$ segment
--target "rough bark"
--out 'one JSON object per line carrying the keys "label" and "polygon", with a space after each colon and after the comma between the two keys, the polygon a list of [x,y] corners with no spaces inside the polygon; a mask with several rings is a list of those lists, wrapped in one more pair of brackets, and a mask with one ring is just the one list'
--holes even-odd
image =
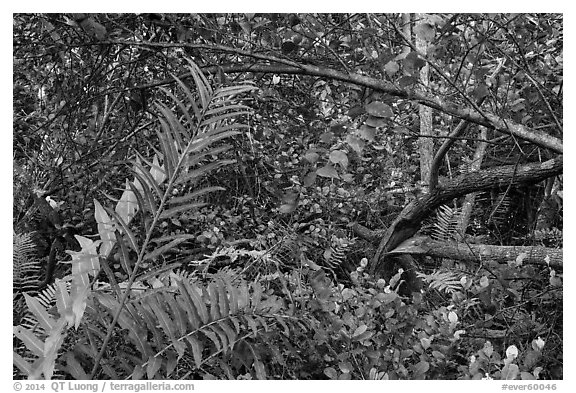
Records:
{"label": "rough bark", "polygon": [[[419,138],[420,167],[421,179],[424,183],[429,183],[430,175],[434,153],[434,140],[429,137],[434,135],[433,124],[432,110],[430,107],[420,104],[419,106],[420,132],[421,138]],[[420,71],[421,91],[423,95],[427,90],[429,83],[429,66],[427,63]],[[428,44],[423,38],[416,35],[416,48],[426,54]]]}
{"label": "rough bark", "polygon": [[518,266],[528,264],[544,266],[549,266],[555,268],[562,268],[563,250],[537,246],[501,246],[445,241],[436,241],[429,237],[419,236],[406,240],[388,254],[410,254],[425,255],[463,261],[479,263],[483,261],[492,261],[504,264],[509,264]]}
{"label": "rough bark", "polygon": [[[454,130],[449,134],[447,139],[444,141],[436,153],[431,163],[430,176],[428,186],[430,192],[434,191],[438,184],[439,172],[441,164],[444,158],[451,147],[457,141],[459,137],[463,135],[467,129],[469,122],[461,120]],[[477,105],[480,106],[484,102],[484,98],[482,98],[477,101]],[[485,137],[480,139],[487,139]]]}
{"label": "rough bark", "polygon": [[[406,240],[387,255],[401,254],[424,255],[477,263],[487,260],[495,261],[499,263],[516,263],[518,257],[521,256],[521,263],[559,268],[563,268],[563,249],[555,249],[537,246],[501,246],[455,242],[437,241],[425,236],[417,236]],[[381,235],[381,231],[374,231],[359,224],[355,223],[350,226],[356,235],[373,243],[377,243]],[[546,261],[549,256],[549,262]]]}
{"label": "rough bark", "polygon": [[493,168],[462,175],[438,187],[432,192],[423,196],[407,205],[386,231],[381,241],[377,251],[371,263],[370,271],[375,274],[383,270],[386,258],[381,258],[385,253],[392,250],[405,240],[413,236],[420,228],[422,221],[438,207],[442,204],[453,199],[473,192],[489,190],[495,188],[537,183],[550,177],[558,175],[562,172],[562,156],[541,163],[534,163],[518,166],[511,165]]}
{"label": "rough bark", "polygon": [[[412,27],[411,14],[409,13],[406,13],[402,14],[402,28],[403,34],[407,37],[411,37],[412,35]],[[407,56],[410,52],[410,46],[408,45],[403,45],[402,52],[402,54],[403,58]]]}
{"label": "rough bark", "polygon": [[[459,221],[458,230],[462,237],[466,232],[466,230],[469,224],[470,217],[474,207],[475,199],[478,193],[471,193],[466,196],[464,202],[463,202]],[[487,144],[486,142],[479,142],[476,148],[472,161],[470,169],[471,172],[480,170],[481,166],[484,156]],[[481,139],[487,139],[487,134],[486,129],[482,126],[479,137]]]}
{"label": "rough bark", "polygon": [[556,178],[552,178],[547,180],[544,197],[538,209],[536,221],[536,230],[541,231],[550,229],[554,226],[554,222],[560,211],[562,202],[557,189],[555,191]]}

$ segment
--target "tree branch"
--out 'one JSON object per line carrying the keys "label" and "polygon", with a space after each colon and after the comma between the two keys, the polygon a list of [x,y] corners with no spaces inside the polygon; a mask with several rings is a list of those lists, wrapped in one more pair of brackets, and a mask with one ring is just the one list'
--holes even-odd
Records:
{"label": "tree branch", "polygon": [[438,187],[431,193],[425,195],[407,205],[387,230],[371,263],[371,272],[375,273],[383,269],[385,262],[385,254],[395,248],[403,241],[411,237],[420,229],[421,223],[427,216],[443,203],[472,192],[481,191],[497,188],[536,183],[561,173],[563,167],[561,155],[557,157],[542,163],[533,163],[520,166],[511,165],[498,167],[464,174]]}
{"label": "tree branch", "polygon": [[[438,184],[439,171],[442,161],[450,148],[456,142],[457,138],[461,136],[466,130],[469,123],[465,120],[461,120],[457,126],[450,134],[448,139],[446,139],[438,150],[432,161],[430,171],[430,175],[428,181],[429,192],[433,192]],[[484,97],[477,101],[478,106],[483,105]]]}
{"label": "tree branch", "polygon": [[563,264],[563,250],[536,246],[500,246],[481,244],[472,244],[449,241],[437,241],[425,236],[418,236],[406,240],[388,254],[410,254],[425,255],[463,261],[472,262],[493,261],[502,264],[516,264],[520,265],[531,264],[542,266],[549,266],[555,268],[562,268]]}
{"label": "tree branch", "polygon": [[[522,264],[530,264],[542,266],[549,266],[555,268],[563,268],[563,249],[557,249],[535,246],[500,246],[481,244],[472,244],[460,242],[438,241],[426,236],[415,236],[404,241],[386,255],[401,254],[424,255],[435,257],[439,257],[468,262],[480,262],[487,260],[503,263],[516,263],[518,257],[522,257]],[[373,243],[377,243],[382,231],[374,231],[359,224],[355,223],[350,226],[354,233],[360,237]],[[545,260],[549,257],[549,263]]]}
{"label": "tree branch", "polygon": [[200,49],[230,53],[246,57],[283,65],[284,67],[280,68],[269,65],[238,65],[233,68],[229,66],[228,71],[223,67],[224,72],[267,72],[278,73],[281,68],[283,73],[317,76],[349,83],[360,86],[367,87],[373,90],[415,102],[473,123],[478,124],[505,134],[511,134],[518,138],[558,153],[563,151],[562,141],[539,130],[532,129],[508,120],[503,120],[496,115],[484,112],[480,114],[473,108],[461,108],[456,105],[445,102],[438,97],[433,96],[409,89],[402,89],[397,87],[391,82],[353,73],[345,73],[329,68],[295,62],[296,61],[259,53],[255,53],[236,48],[217,45],[182,43],[168,43],[138,42],[119,40],[101,42],[100,44],[123,45],[162,48],[181,48]]}

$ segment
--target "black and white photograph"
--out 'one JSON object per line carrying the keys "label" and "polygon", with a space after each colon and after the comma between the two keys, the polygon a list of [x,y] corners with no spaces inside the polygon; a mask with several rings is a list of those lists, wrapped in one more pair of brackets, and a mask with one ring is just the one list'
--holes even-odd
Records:
{"label": "black and white photograph", "polygon": [[107,390],[194,390],[195,381],[373,381],[380,392],[396,381],[480,381],[502,390],[554,391],[564,379],[563,250],[563,73],[564,13],[375,13],[367,12],[197,13],[12,13],[13,381],[25,391],[91,391],[105,381]]}

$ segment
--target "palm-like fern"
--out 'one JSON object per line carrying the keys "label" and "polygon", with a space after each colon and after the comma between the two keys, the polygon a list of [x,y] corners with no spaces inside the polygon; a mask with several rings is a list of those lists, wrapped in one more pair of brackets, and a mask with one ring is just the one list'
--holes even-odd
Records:
{"label": "palm-like fern", "polygon": [[275,223],[270,229],[267,239],[258,246],[265,250],[264,256],[260,260],[267,263],[272,262],[283,269],[290,270],[302,267],[303,262],[305,264],[309,263],[310,254],[318,247],[318,242],[309,236],[300,233],[290,226]]}
{"label": "palm-like fern", "polygon": [[436,218],[433,224],[431,235],[432,239],[443,241],[458,239],[458,231],[461,213],[459,209],[453,209],[445,205],[441,205],[437,210]]}
{"label": "palm-like fern", "polygon": [[353,244],[353,240],[345,239],[347,238],[340,238],[336,236],[332,236],[330,247],[325,250],[324,255],[325,266],[331,269],[345,268],[346,258],[347,253],[350,245]]}
{"label": "palm-like fern", "polygon": [[41,279],[41,265],[36,256],[37,252],[32,233],[20,233],[22,234],[13,233],[13,292],[18,293],[25,293],[37,290]]}
{"label": "palm-like fern", "polygon": [[[283,300],[273,295],[269,295],[259,283],[248,283],[242,280],[233,281],[232,275],[220,274],[206,286],[186,279],[176,279],[173,286],[161,287],[154,291],[130,300],[120,314],[119,325],[126,333],[124,337],[129,349],[120,355],[126,363],[125,371],[133,378],[141,378],[144,374],[148,378],[174,378],[179,362],[186,363],[190,373],[199,373],[208,369],[221,368],[223,359],[228,366],[228,372],[238,375],[240,369],[235,369],[234,364],[242,365],[247,372],[252,372],[256,378],[265,379],[267,375],[264,358],[270,356],[264,348],[271,334],[282,334],[288,337],[295,330],[306,329],[286,309]],[[96,293],[94,306],[90,307],[90,317],[98,324],[107,325],[110,320],[102,315],[113,314],[121,307],[117,298],[107,293]],[[81,378],[84,374],[78,366],[65,368],[76,378]],[[120,374],[123,367],[117,367],[108,377],[115,378],[128,376]],[[78,365],[85,356],[79,355],[75,358],[70,358],[68,363]],[[96,337],[95,348],[100,341]],[[82,345],[86,350],[90,345]],[[111,369],[104,367],[105,372]],[[96,305],[101,305],[100,311]]]}
{"label": "palm-like fern", "polygon": [[[225,139],[238,134],[245,125],[237,123],[238,118],[250,113],[249,108],[237,102],[237,97],[253,89],[250,85],[225,87],[214,90],[196,65],[189,60],[189,70],[195,83],[196,93],[192,92],[182,80],[175,78],[183,94],[183,100],[165,90],[176,111],[158,102],[159,122],[157,133],[160,149],[151,160],[139,154],[133,164],[134,181],[129,182],[114,210],[106,209],[95,200],[95,214],[101,241],[95,242],[88,238],[77,236],[82,249],[78,252],[68,251],[72,256],[72,272],[70,288],[61,284],[57,293],[59,320],[49,317],[46,310],[27,298],[28,306],[34,307],[35,315],[43,321],[49,335],[50,345],[45,344],[42,338],[21,327],[15,327],[14,332],[39,357],[33,364],[15,356],[15,363],[25,372],[35,378],[43,375],[49,379],[53,374],[56,358],[69,326],[82,327],[85,310],[97,307],[98,301],[107,305],[113,316],[104,330],[91,331],[100,340],[99,353],[92,355],[93,377],[114,333],[116,324],[141,329],[146,326],[157,338],[159,330],[152,329],[161,320],[169,335],[173,333],[171,324],[165,320],[166,312],[159,300],[153,296],[139,305],[126,304],[144,262],[153,262],[161,255],[175,248],[190,237],[189,233],[155,238],[160,221],[177,218],[181,214],[202,205],[201,197],[220,188],[212,187],[197,189],[196,185],[203,176],[233,161],[216,159],[231,146],[220,143]],[[99,295],[94,297],[90,285],[90,276],[97,276],[100,270],[100,258],[108,257],[117,242],[120,247],[123,265],[130,276],[121,291],[116,284],[116,295],[108,298]],[[143,236],[137,235],[131,222],[138,212],[146,218]],[[66,355],[68,371],[82,377],[86,376],[73,356]],[[159,363],[157,357],[148,358],[147,372],[151,375]],[[209,297],[201,300],[222,305],[222,299],[208,289]],[[181,311],[174,310],[178,328],[183,328]],[[130,262],[127,256],[129,248],[138,255],[136,262]],[[150,350],[159,355],[162,348],[160,339]],[[180,341],[172,341],[172,347],[178,354],[182,347]],[[143,355],[150,355],[149,347],[142,346]],[[211,315],[215,317],[217,308],[210,306]],[[230,307],[239,307],[239,303],[230,303]],[[137,318],[145,318],[146,325],[139,324],[144,320]],[[256,306],[253,299],[251,305]]]}
{"label": "palm-like fern", "polygon": [[429,274],[417,273],[417,276],[427,283],[431,289],[435,289],[439,291],[451,294],[457,291],[462,290],[461,277],[458,273],[452,271],[444,270],[438,270]]}
{"label": "palm-like fern", "polygon": [[504,225],[510,218],[510,214],[513,207],[513,203],[510,191],[502,192],[491,191],[493,192],[488,192],[480,193],[477,200],[480,203],[488,207],[488,209],[482,218],[486,223],[495,225],[497,227]]}
{"label": "palm-like fern", "polygon": [[[111,213],[129,240],[130,247],[137,252],[138,257],[127,284],[127,289],[122,296],[116,309],[112,323],[121,322],[122,310],[128,298],[130,290],[136,279],[138,271],[144,261],[151,261],[190,238],[189,234],[164,237],[155,240],[159,247],[149,251],[147,249],[152,242],[154,231],[161,220],[177,218],[183,213],[204,205],[197,200],[201,196],[222,188],[210,187],[198,190],[193,187],[203,175],[233,161],[213,159],[219,154],[229,149],[230,145],[217,145],[218,142],[237,134],[245,125],[237,123],[238,118],[250,113],[249,108],[236,102],[236,97],[254,88],[249,85],[225,87],[214,91],[200,70],[193,62],[189,60],[189,68],[196,85],[197,95],[193,93],[183,81],[175,78],[184,94],[185,101],[179,99],[170,92],[166,91],[180,113],[180,117],[166,105],[158,103],[157,107],[160,112],[159,120],[161,127],[156,130],[161,147],[161,166],[157,160],[149,161],[142,157],[134,163],[135,180],[124,194],[132,194],[134,198],[127,197],[126,201],[135,199],[142,213],[152,218],[142,244],[138,245],[132,232],[127,223],[133,216],[135,207],[124,206]],[[101,350],[96,359],[96,363],[102,357],[113,330],[109,328]],[[184,195],[174,196],[176,187],[191,190]],[[106,229],[102,232],[108,233],[111,229]],[[95,364],[92,374],[97,369]],[[155,365],[157,360],[151,359]]]}
{"label": "palm-like fern", "polygon": [[[56,294],[57,288],[56,284],[49,284],[33,297],[29,295],[31,292],[25,293],[23,297],[15,299],[14,306],[14,322],[22,328],[24,332],[29,332],[31,337],[33,335],[44,340],[48,337],[49,333],[46,329],[46,325],[39,320],[43,317],[37,313],[37,309],[50,310],[56,305]],[[16,343],[14,350],[17,355],[27,362],[33,363],[35,358],[35,353],[25,345]],[[13,379],[20,379],[23,377],[22,370],[15,369]],[[31,303],[36,310],[29,309]]]}
{"label": "palm-like fern", "polygon": [[512,206],[512,199],[509,193],[505,192],[496,196],[493,206],[487,221],[488,223],[493,222],[497,226],[502,226],[508,221],[510,217],[510,213]]}

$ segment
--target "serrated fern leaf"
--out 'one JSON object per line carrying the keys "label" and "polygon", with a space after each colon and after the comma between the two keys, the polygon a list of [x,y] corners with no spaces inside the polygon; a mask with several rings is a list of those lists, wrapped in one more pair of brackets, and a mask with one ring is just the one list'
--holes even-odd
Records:
{"label": "serrated fern leaf", "polygon": [[458,236],[458,227],[461,213],[459,209],[453,209],[446,205],[442,205],[437,210],[436,220],[434,222],[431,235],[432,239],[443,241],[456,239]]}
{"label": "serrated fern leaf", "polygon": [[[119,320],[119,326],[129,332],[127,337],[138,351],[139,365],[148,373],[148,377],[153,378],[162,370],[166,370],[169,362],[187,356],[191,356],[197,369],[207,362],[213,362],[226,356],[238,357],[256,367],[254,356],[249,359],[243,358],[243,352],[237,349],[238,343],[243,342],[249,337],[257,342],[260,335],[271,330],[271,326],[278,325],[283,333],[288,335],[295,325],[285,312],[284,302],[277,297],[265,294],[263,288],[257,283],[248,284],[245,282],[233,283],[228,276],[220,275],[205,286],[186,279],[177,282],[177,289],[168,286],[150,295],[131,301],[121,313]],[[112,313],[120,305],[111,295],[98,294],[96,299]],[[170,377],[166,373],[161,377]]]}
{"label": "serrated fern leaf", "polygon": [[326,266],[331,269],[336,269],[343,266],[346,261],[346,257],[349,247],[353,242],[347,239],[340,238],[333,236],[330,246],[324,253],[324,259]]}
{"label": "serrated fern leaf", "polygon": [[13,233],[13,291],[17,293],[24,293],[37,290],[41,279],[41,267],[40,262],[36,257],[36,246],[33,239],[33,233],[23,233],[21,234]]}
{"label": "serrated fern leaf", "polygon": [[460,282],[461,277],[457,273],[449,271],[437,271],[430,274],[417,273],[418,277],[420,278],[428,284],[430,288],[449,294],[451,294],[462,289],[461,280]]}

